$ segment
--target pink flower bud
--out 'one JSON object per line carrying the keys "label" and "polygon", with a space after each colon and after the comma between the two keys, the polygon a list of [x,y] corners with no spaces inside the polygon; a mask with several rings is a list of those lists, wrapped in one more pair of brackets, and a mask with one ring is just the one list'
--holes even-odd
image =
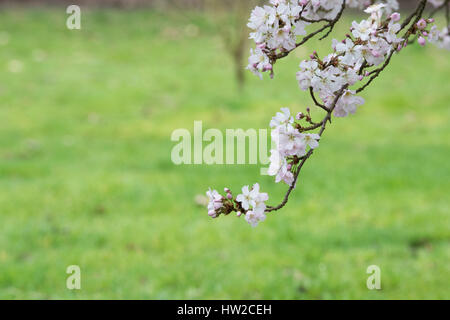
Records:
{"label": "pink flower bud", "polygon": [[227,196],[228,201],[229,200],[233,199],[233,197],[231,193],[228,193]]}
{"label": "pink flower bud", "polygon": [[421,18],[423,19],[420,19],[416,25],[419,28],[417,29],[424,30],[427,26],[427,21],[426,23],[425,19]]}
{"label": "pink flower bud", "polygon": [[228,188],[224,188],[224,191],[228,193],[229,191],[230,193],[230,189]]}
{"label": "pink flower bud", "polygon": [[422,34],[425,38],[426,37],[428,36],[428,32],[424,31],[423,30]]}
{"label": "pink flower bud", "polygon": [[393,22],[398,22],[400,19],[400,14],[396,12],[394,13],[390,16],[390,17]]}
{"label": "pink flower bud", "polygon": [[364,77],[363,75],[359,75],[359,81],[361,81],[365,78]]}
{"label": "pink flower bud", "polygon": [[301,120],[303,117],[303,113],[302,112],[298,112],[296,116],[297,121],[298,120]]}
{"label": "pink flower bud", "polygon": [[426,21],[429,23],[434,23],[435,21],[435,19],[433,18],[431,18]]}
{"label": "pink flower bud", "polygon": [[292,168],[292,164],[288,164],[287,166],[287,170],[290,171]]}
{"label": "pink flower bud", "polygon": [[266,64],[263,69],[265,70],[263,71],[269,71],[273,69],[272,65],[270,64]]}
{"label": "pink flower bud", "polygon": [[240,211],[237,212],[237,217],[240,217],[242,214],[242,212]]}
{"label": "pink flower bud", "polygon": [[425,46],[426,42],[425,38],[421,36],[421,37],[418,38],[418,41],[419,45],[424,46]]}
{"label": "pink flower bud", "polygon": [[212,218],[216,218],[217,216],[216,212],[213,210],[212,210],[208,212],[208,215]]}
{"label": "pink flower bud", "polygon": [[261,43],[256,46],[261,49],[265,49],[266,47],[266,43]]}
{"label": "pink flower bud", "polygon": [[308,1],[309,0],[300,0],[299,4],[300,2],[300,5],[304,6],[307,5]]}

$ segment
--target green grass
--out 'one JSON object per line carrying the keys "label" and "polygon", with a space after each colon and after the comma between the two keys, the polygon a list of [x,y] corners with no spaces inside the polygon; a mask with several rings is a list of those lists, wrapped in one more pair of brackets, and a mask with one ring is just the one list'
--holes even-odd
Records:
{"label": "green grass", "polygon": [[[394,59],[390,68],[363,95],[367,103],[352,117],[335,120],[326,132],[320,147],[305,167],[298,187],[285,209],[272,215],[256,229],[232,216],[212,221],[193,199],[211,186],[220,190],[227,185],[237,192],[242,185],[259,182],[274,203],[280,200],[287,186],[274,184],[272,178],[259,175],[259,166],[174,166],[170,159],[172,131],[177,128],[193,129],[193,120],[202,120],[205,128],[266,128],[272,115],[284,105],[299,111],[312,103],[297,87],[295,76],[299,60],[312,50],[312,45],[276,65],[276,79],[260,81],[249,74],[246,89],[239,94],[233,81],[232,64],[212,24],[199,15],[164,14],[148,11],[83,11],[82,31],[67,31],[64,10],[10,9],[0,13],[0,131],[0,298],[78,299],[85,298],[170,299],[233,299],[341,299],[450,298],[450,221],[449,217],[450,137],[450,66],[448,52],[413,46]],[[66,290],[66,266],[73,264],[81,266],[82,290]],[[368,291],[366,268],[374,263],[382,269],[382,291]],[[330,39],[318,45],[320,55],[328,54]],[[336,34],[343,34],[348,23],[341,23]]]}

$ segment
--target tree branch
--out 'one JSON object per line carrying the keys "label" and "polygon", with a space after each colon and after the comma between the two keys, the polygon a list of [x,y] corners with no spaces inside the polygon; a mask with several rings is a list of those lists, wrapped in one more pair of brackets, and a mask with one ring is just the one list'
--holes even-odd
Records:
{"label": "tree branch", "polygon": [[[320,127],[319,136],[322,137],[327,125],[328,121],[331,121],[332,114],[335,108],[337,103],[344,93],[348,88],[347,84],[338,91],[334,100],[329,108],[327,108],[318,102],[314,95],[312,88],[310,88],[310,93],[315,105],[327,111],[326,115],[321,122],[312,126],[307,128],[303,128],[303,131],[307,131],[316,129]],[[295,188],[298,180],[299,175],[304,165],[314,152],[314,149],[310,149],[308,153],[300,159],[301,161],[296,169],[293,182],[289,187],[281,203],[276,206],[268,206],[265,211],[269,213],[279,210],[287,204],[290,195]],[[414,22],[405,33],[404,40],[408,41],[409,37],[414,34],[415,26],[417,22],[421,19],[428,0],[421,0],[416,9],[402,24],[399,32],[409,25],[414,18]],[[394,47],[387,59],[381,67],[372,71],[372,75],[368,82],[362,87],[355,91],[358,93],[361,92],[371,84],[381,73],[388,66],[395,51]],[[344,2],[339,15],[333,21],[333,26],[339,19],[345,6],[345,0]],[[361,74],[366,65],[362,64],[358,73]],[[445,4],[448,4],[450,0],[446,0]],[[321,27],[321,31],[326,30]],[[329,23],[326,27],[330,27]],[[444,8],[444,4],[441,8]]]}

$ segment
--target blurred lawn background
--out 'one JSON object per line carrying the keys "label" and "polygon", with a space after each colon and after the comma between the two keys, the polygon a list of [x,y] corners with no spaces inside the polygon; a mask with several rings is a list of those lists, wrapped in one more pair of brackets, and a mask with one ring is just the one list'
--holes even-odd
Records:
{"label": "blurred lawn background", "polygon": [[[204,128],[267,128],[270,118],[283,106],[300,112],[312,103],[306,94],[299,90],[294,76],[299,62],[317,47],[321,57],[330,52],[330,38],[318,44],[316,40],[276,66],[276,79],[262,81],[246,73],[247,83],[241,93],[236,87],[231,59],[220,38],[213,18],[194,12],[99,9],[82,11],[82,31],[67,30],[65,9],[10,8],[0,13],[0,298],[49,299],[170,299],[413,299],[450,298],[449,142],[450,66],[449,53],[432,47],[412,46],[394,59],[389,69],[363,95],[367,103],[352,117],[335,120],[326,132],[320,147],[304,168],[298,187],[287,206],[253,230],[244,220],[229,216],[212,221],[193,199],[211,186],[221,191],[226,185],[236,192],[244,185],[257,182],[269,193],[271,205],[279,202],[287,186],[275,184],[272,178],[259,175],[260,166],[174,166],[170,160],[172,131],[180,127],[193,131],[193,120],[202,120]],[[73,264],[81,266],[83,289],[71,291],[66,288],[66,267]],[[374,264],[382,268],[382,291],[368,291],[366,268]],[[337,28],[335,35],[341,38],[351,21],[349,16]]]}

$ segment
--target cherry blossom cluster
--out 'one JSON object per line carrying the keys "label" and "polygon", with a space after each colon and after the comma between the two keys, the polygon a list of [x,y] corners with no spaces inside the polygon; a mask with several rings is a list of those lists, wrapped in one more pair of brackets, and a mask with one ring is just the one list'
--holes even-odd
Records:
{"label": "cherry blossom cluster", "polygon": [[421,46],[425,46],[427,41],[438,46],[438,47],[443,49],[450,50],[450,42],[449,27],[446,27],[440,31],[436,25],[433,25],[428,31],[427,28],[430,24],[434,22],[433,18],[425,20],[426,19],[421,19],[416,25],[417,30],[419,35],[418,42]]}
{"label": "cherry blossom cluster", "polygon": [[[398,37],[397,34],[401,27],[399,23],[400,14],[394,13],[386,20],[382,20],[384,4],[378,4],[368,8],[364,11],[371,14],[370,18],[357,23],[353,21],[351,31],[341,43],[333,39],[333,46],[334,52],[322,59],[319,58],[316,52],[307,60],[300,62],[300,70],[297,74],[297,79],[302,90],[311,90],[318,94],[328,109],[335,99],[337,93],[341,88],[352,86],[370,74],[368,71],[361,73],[362,69],[377,66],[384,62],[394,49],[402,48],[403,39]],[[364,99],[355,96],[355,91],[346,89],[334,108],[334,116],[339,117],[344,117],[355,112],[358,106],[364,104]]]}
{"label": "cherry blossom cluster", "polygon": [[[270,0],[270,5],[266,5],[262,7],[258,6],[252,11],[248,27],[254,31],[250,33],[250,39],[254,40],[256,44],[255,48],[251,50],[251,54],[247,68],[262,79],[262,73],[273,69],[274,57],[278,52],[290,52],[298,46],[297,41],[298,36],[307,36],[306,26],[312,23],[324,21],[332,22],[339,14],[345,4],[344,0]],[[361,8],[367,8],[374,1],[366,0],[352,0],[347,3],[348,7]],[[382,9],[387,13],[398,9],[398,4],[397,0],[387,0]]]}
{"label": "cherry blossom cluster", "polygon": [[268,194],[260,192],[260,187],[258,182],[251,187],[245,185],[242,189],[242,193],[238,195],[234,198],[230,189],[226,188],[224,190],[226,194],[225,197],[219,194],[218,191],[210,189],[207,193],[208,199],[208,215],[212,218],[216,218],[222,214],[227,215],[232,212],[236,212],[238,217],[244,214],[247,222],[254,227],[258,225],[258,223],[266,219],[266,213],[265,215],[266,206],[265,202],[269,199]]}
{"label": "cherry blossom cluster", "polygon": [[[438,30],[437,26],[434,25],[427,34],[428,34],[427,38],[429,42],[434,44],[443,49],[450,50],[450,28],[446,27],[440,31]],[[422,42],[423,44],[423,39]]]}
{"label": "cherry blossom cluster", "polygon": [[[275,143],[276,148],[271,150],[270,165],[268,172],[269,176],[275,176],[275,183],[282,181],[289,185],[293,185],[294,179],[293,171],[301,158],[307,154],[307,148],[314,149],[319,146],[320,135],[313,133],[301,133],[302,127],[300,123],[295,123],[293,116],[291,116],[289,108],[282,108],[270,122],[270,126],[272,129],[272,138]],[[306,118],[306,121],[312,122],[310,115],[305,115],[302,113],[298,113],[295,120],[300,121]]]}
{"label": "cherry blossom cluster", "polygon": [[443,49],[450,50],[450,23],[449,19],[450,9],[450,0],[428,0],[437,9],[434,11],[447,7],[446,16],[447,14],[447,26],[440,31],[436,25],[432,26],[429,31],[426,30],[427,26],[435,20],[431,19],[426,20],[422,19],[417,23],[417,27],[421,32],[421,36],[418,40],[421,45],[425,45],[427,39],[430,43],[434,44]]}
{"label": "cherry blossom cluster", "polygon": [[[396,0],[379,1],[363,0],[270,0],[270,6],[256,7],[253,11],[248,25],[253,31],[249,36],[256,41],[256,48],[251,50],[248,69],[260,77],[263,72],[270,71],[273,77],[273,64],[316,35],[328,30],[327,36],[339,19],[346,5],[350,7],[363,9],[370,17],[359,22],[354,21],[344,40],[340,41],[333,39],[332,46],[333,52],[321,59],[316,51],[308,59],[301,62],[296,76],[300,89],[309,91],[315,106],[325,111],[327,115],[320,121],[313,121],[308,107],[305,113],[299,112],[294,116],[288,108],[283,108],[270,121],[274,146],[271,152],[268,174],[275,177],[275,183],[285,182],[289,188],[282,202],[276,207],[267,206],[268,194],[260,192],[259,184],[242,187],[242,193],[235,198],[229,189],[225,188],[225,196],[220,195],[216,190],[209,190],[207,194],[209,198],[208,213],[212,218],[236,212],[238,217],[244,215],[248,223],[255,226],[266,218],[266,213],[281,209],[287,202],[291,192],[296,187],[298,176],[304,164],[318,146],[324,131],[332,116],[337,117],[345,117],[356,112],[357,108],[365,103],[364,99],[358,95],[387,67],[394,53],[399,52],[416,40],[422,46],[428,41],[446,49],[450,48],[449,21],[450,0],[429,0],[436,9],[433,14],[442,9],[447,9],[447,27],[440,32],[432,17],[422,18],[428,1],[420,0],[415,11],[401,23]],[[309,24],[326,24],[308,35],[305,28]],[[304,36],[302,41],[296,42],[298,36]],[[359,84],[358,89],[352,88]]]}

